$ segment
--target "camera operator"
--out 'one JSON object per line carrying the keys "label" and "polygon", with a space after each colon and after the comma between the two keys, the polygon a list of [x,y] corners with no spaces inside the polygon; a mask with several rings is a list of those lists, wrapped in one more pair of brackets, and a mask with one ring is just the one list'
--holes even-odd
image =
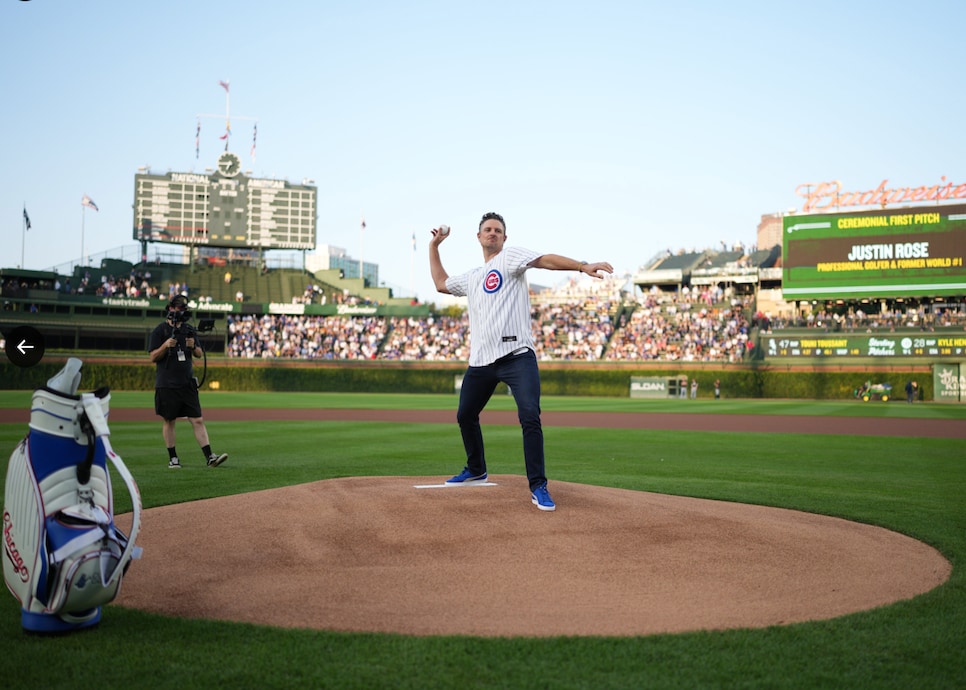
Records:
{"label": "camera operator", "polygon": [[162,434],[169,454],[169,468],[181,468],[177,453],[175,423],[178,417],[186,417],[191,425],[196,439],[203,452],[208,467],[216,467],[227,461],[228,453],[216,454],[212,452],[206,427],[202,415],[198,390],[198,382],[193,373],[193,358],[202,358],[203,352],[198,343],[196,329],[186,322],[191,317],[185,295],[176,295],[168,303],[164,321],[152,331],[149,342],[150,359],[156,366],[155,403],[156,413],[163,418]]}

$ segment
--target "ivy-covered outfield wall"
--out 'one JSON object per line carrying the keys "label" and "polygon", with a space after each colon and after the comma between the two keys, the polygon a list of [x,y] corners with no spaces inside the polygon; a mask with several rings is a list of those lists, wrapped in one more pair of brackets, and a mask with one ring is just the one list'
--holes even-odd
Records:
{"label": "ivy-covered outfield wall", "polygon": [[[723,369],[676,367],[646,368],[554,364],[540,366],[543,395],[567,396],[629,397],[631,378],[659,376],[677,380],[684,376],[699,383],[698,397],[712,397],[714,380],[719,380],[723,398],[851,399],[855,389],[868,379],[873,383],[892,383],[895,399],[905,399],[904,387],[909,380],[919,381],[922,400],[933,400],[933,378],[919,369],[895,369],[877,374],[852,371],[797,370],[779,369],[750,365],[734,365]],[[464,367],[450,364],[409,364],[401,366],[387,366],[326,362],[283,366],[255,363],[246,366],[214,364],[208,367],[202,389],[251,392],[263,391],[417,393],[454,393],[456,379],[463,374]],[[84,363],[83,389],[89,391],[106,385],[113,390],[154,390],[154,365],[91,360]],[[49,358],[30,368],[20,368],[7,361],[0,362],[0,390],[30,390],[40,387],[63,367],[64,358]],[[196,373],[201,375],[202,367],[196,365]]]}

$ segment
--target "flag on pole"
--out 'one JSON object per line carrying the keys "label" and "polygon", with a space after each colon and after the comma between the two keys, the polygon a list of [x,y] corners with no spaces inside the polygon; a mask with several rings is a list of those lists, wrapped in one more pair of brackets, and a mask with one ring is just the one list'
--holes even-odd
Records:
{"label": "flag on pole", "polygon": [[250,156],[254,162],[256,156],[255,151],[256,147],[257,129],[257,122],[253,126],[253,135],[251,148],[250,152]]}
{"label": "flag on pole", "polygon": [[229,139],[231,135],[231,131],[230,120],[226,120],[226,130],[224,134],[219,138],[225,141],[225,151],[228,151]]}
{"label": "flag on pole", "polygon": [[82,206],[88,207],[96,211],[100,211],[94,202],[86,193],[83,197],[81,202]]}
{"label": "flag on pole", "polygon": [[25,228],[26,230],[30,230],[32,226],[31,227],[31,222],[28,214],[25,207],[24,206],[23,212],[23,216],[25,224]]}
{"label": "flag on pole", "polygon": [[196,159],[198,159],[200,150],[200,134],[201,128],[200,117],[197,122],[196,133],[196,142],[195,140],[196,148]]}
{"label": "flag on pole", "polygon": [[362,216],[361,223],[361,228],[363,231],[366,227],[366,223],[364,217],[365,216]]}
{"label": "flag on pole", "polygon": [[415,253],[416,250],[416,236],[415,232],[413,232],[412,237],[412,248]]}
{"label": "flag on pole", "polygon": [[226,124],[225,133],[219,138],[225,142],[225,151],[228,152],[229,140],[231,134],[230,117],[230,109],[229,105],[230,101],[230,88],[229,81],[221,80],[220,79],[219,84],[226,92]]}

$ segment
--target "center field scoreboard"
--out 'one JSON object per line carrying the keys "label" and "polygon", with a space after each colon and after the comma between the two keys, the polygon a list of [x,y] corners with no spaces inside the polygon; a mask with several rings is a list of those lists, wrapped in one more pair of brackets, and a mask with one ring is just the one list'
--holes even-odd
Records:
{"label": "center field scoreboard", "polygon": [[135,174],[134,219],[134,240],[223,247],[277,249],[316,249],[317,187],[307,184],[296,185],[284,180],[250,177],[241,172],[241,160],[236,154],[226,151],[219,157],[216,170],[205,174],[169,172],[165,174],[139,173]]}

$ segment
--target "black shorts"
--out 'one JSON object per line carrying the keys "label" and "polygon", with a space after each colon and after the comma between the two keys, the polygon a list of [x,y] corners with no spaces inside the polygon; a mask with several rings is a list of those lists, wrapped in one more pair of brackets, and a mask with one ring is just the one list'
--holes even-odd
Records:
{"label": "black shorts", "polygon": [[158,388],[155,392],[155,412],[165,420],[172,420],[181,417],[200,418],[202,414],[198,392],[193,386],[183,388]]}

